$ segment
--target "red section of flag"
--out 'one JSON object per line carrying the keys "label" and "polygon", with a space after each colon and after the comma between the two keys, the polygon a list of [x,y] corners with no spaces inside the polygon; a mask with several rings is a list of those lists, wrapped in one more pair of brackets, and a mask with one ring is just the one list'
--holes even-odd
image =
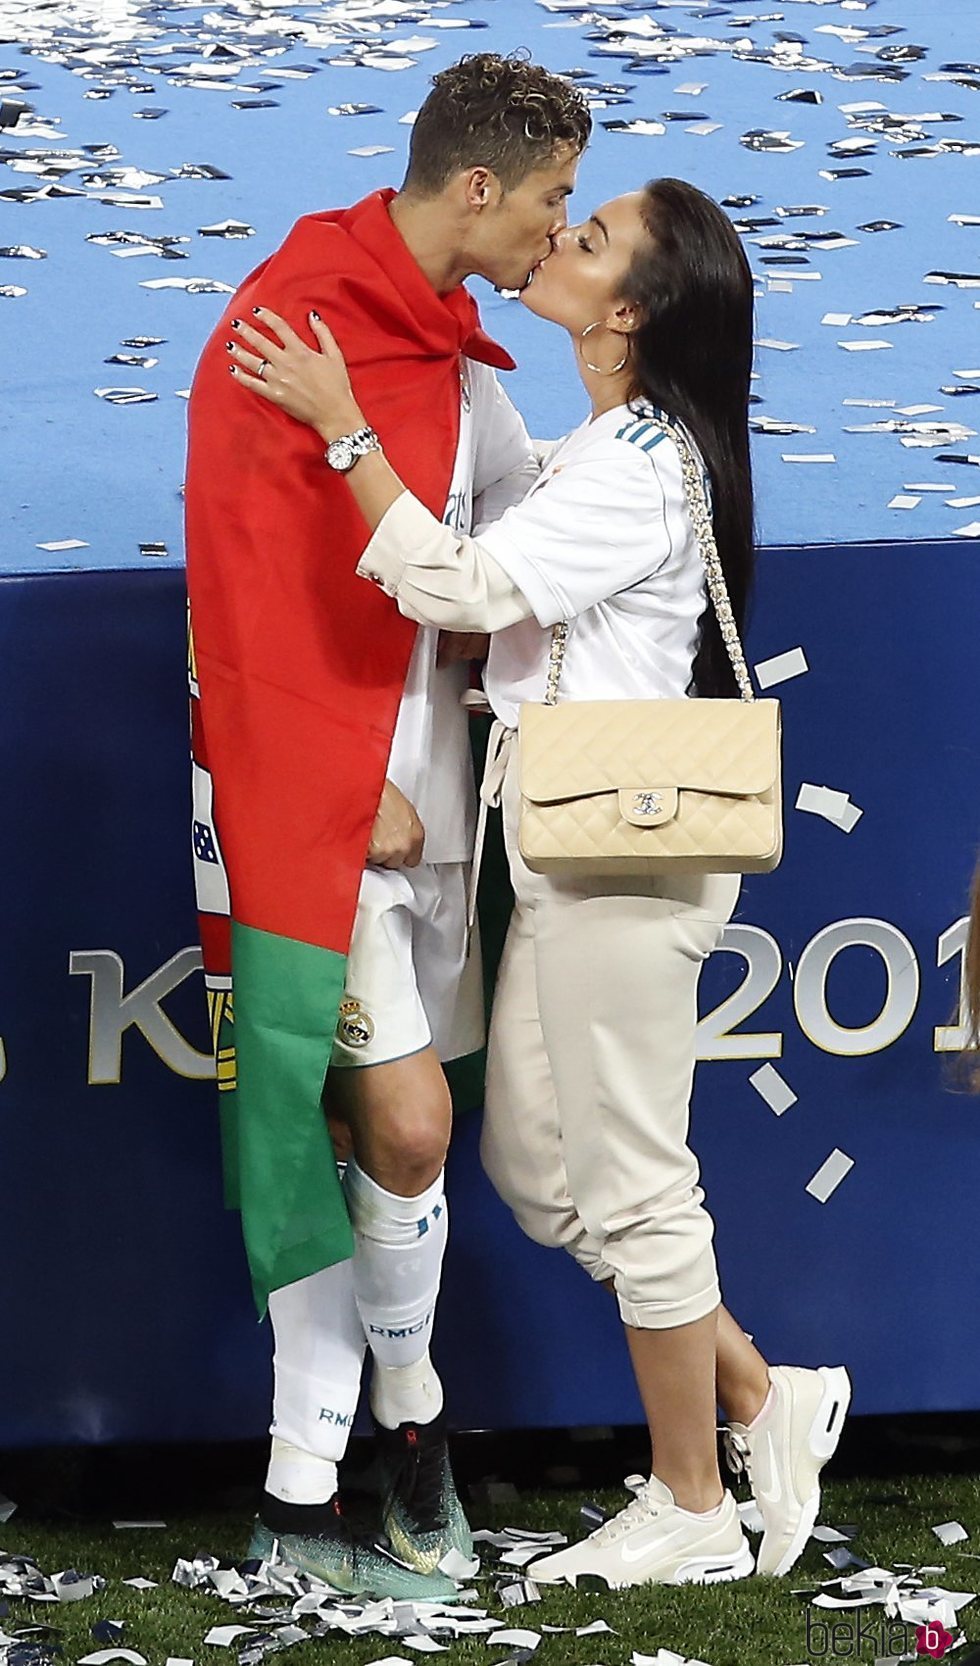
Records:
{"label": "red section of flag", "polygon": [[216,976],[231,977],[231,923],[227,915],[198,913],[198,923],[201,940],[203,961],[208,973]]}
{"label": "red section of flag", "polygon": [[214,781],[214,815],[230,880],[233,916],[245,925],[344,953],[348,946],[359,882],[416,629],[377,588],[354,575],[368,532],[344,480],[328,469],[317,433],[235,385],[229,374],[230,321],[261,305],[281,314],[312,347],[309,310],[317,310],[333,331],[347,359],[356,396],[402,480],[436,515],[443,513],[458,438],[460,353],[507,368],[513,361],[481,331],[475,302],[462,286],[440,298],[411,258],[387,211],[392,192],[380,192],[345,211],[304,217],[275,254],[244,281],[204,350],[190,399],[190,444],[186,491],[188,579],[208,765]]}

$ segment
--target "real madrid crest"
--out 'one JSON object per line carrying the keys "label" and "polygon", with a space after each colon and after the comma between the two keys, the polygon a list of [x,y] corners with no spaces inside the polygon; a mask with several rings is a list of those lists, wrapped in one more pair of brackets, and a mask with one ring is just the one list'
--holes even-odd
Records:
{"label": "real madrid crest", "polygon": [[358,1000],[352,997],[345,997],[340,1004],[337,1029],[338,1037],[345,1045],[352,1049],[358,1049],[366,1046],[373,1040],[375,1033],[375,1023]]}

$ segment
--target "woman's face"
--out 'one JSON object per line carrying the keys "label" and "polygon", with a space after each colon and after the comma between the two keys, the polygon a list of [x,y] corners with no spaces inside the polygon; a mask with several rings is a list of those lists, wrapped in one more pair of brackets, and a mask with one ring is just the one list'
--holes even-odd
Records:
{"label": "woman's face", "polygon": [[529,310],[579,334],[591,324],[612,318],[622,303],[625,278],[636,252],[649,237],[641,219],[642,193],[638,191],[622,195],[600,206],[587,221],[565,227],[553,240],[553,252],[535,271],[519,299]]}

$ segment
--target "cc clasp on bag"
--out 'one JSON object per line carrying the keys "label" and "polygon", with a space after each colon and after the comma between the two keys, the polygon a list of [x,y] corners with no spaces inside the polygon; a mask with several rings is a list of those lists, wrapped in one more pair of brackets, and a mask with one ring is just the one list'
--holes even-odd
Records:
{"label": "cc clasp on bag", "polygon": [[713,605],[739,688],[739,700],[699,698],[557,702],[569,626],[566,621],[553,628],[545,702],[522,704],[519,718],[520,852],[531,871],[567,876],[638,876],[668,872],[743,873],[772,871],[782,855],[781,716],[779,701],[754,696],[717,551],[702,473],[683,428],[657,415],[652,419],[674,439],[680,454],[685,490]]}

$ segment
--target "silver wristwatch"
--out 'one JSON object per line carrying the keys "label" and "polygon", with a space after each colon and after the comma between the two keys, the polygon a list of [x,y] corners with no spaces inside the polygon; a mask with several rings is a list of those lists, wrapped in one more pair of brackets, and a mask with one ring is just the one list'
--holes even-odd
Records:
{"label": "silver wristwatch", "polygon": [[381,451],[381,442],[375,430],[368,425],[356,431],[340,437],[330,443],[325,452],[326,461],[331,468],[341,473],[349,472],[359,458],[373,451]]}

